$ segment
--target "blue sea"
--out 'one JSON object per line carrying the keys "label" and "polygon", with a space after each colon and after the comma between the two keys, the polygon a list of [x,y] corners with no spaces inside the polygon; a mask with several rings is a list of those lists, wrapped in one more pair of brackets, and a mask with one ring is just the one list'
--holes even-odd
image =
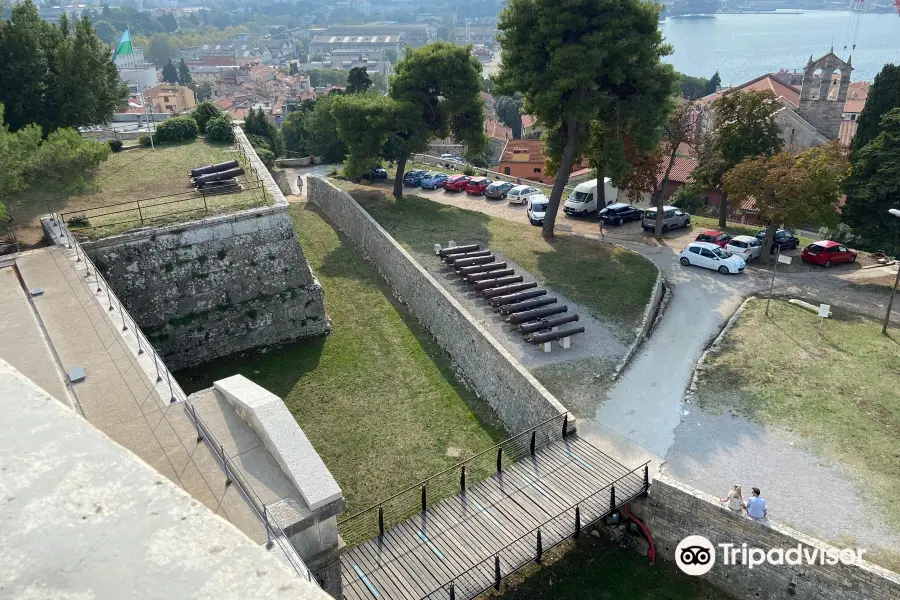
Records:
{"label": "blue sea", "polygon": [[[869,13],[857,15],[858,27],[853,27],[853,13],[838,11],[803,11],[803,14],[721,14],[709,19],[668,19],[660,26],[668,42],[674,46],[674,54],[668,58],[678,71],[691,75],[709,77],[718,70],[724,85],[740,84],[765,73],[786,69],[803,69],[811,54],[816,59],[834,46],[835,53],[845,60],[852,54],[852,81],[871,81],[886,63],[900,64],[900,17],[895,13]],[[851,49],[855,39],[856,49]]]}

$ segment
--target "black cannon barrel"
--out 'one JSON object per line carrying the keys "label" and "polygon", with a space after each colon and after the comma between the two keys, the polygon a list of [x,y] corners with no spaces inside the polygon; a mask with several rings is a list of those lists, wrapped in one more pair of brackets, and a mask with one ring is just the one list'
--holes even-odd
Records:
{"label": "black cannon barrel", "polygon": [[192,169],[190,171],[190,177],[193,178],[206,174],[229,170],[239,166],[237,159],[216,164],[214,164]]}
{"label": "black cannon barrel", "polygon": [[468,258],[480,256],[486,256],[491,254],[491,250],[477,250],[472,252],[452,254],[445,257],[443,259],[446,263],[452,265],[458,260]]}
{"label": "black cannon barrel", "polygon": [[516,303],[504,306],[500,308],[500,313],[506,315],[518,313],[548,305],[557,303],[558,299],[554,297],[545,297]]}
{"label": "black cannon barrel", "polygon": [[480,249],[480,244],[476,243],[475,244],[459,245],[441,249],[439,252],[439,257],[443,258],[448,255],[456,253],[462,253],[474,251]]}
{"label": "black cannon barrel", "polygon": [[460,267],[464,266],[470,266],[475,265],[486,264],[494,261],[495,260],[493,255],[489,255],[487,256],[481,256],[463,259],[457,261],[455,265]]}
{"label": "black cannon barrel", "polygon": [[245,172],[243,168],[238,167],[224,171],[217,172],[199,176],[194,179],[194,183],[198,185],[205,184],[209,182],[235,178],[236,177],[244,174]]}
{"label": "black cannon barrel", "polygon": [[495,308],[541,296],[546,295],[548,291],[541,289],[536,290],[530,290],[492,298],[490,302],[493,307]]}
{"label": "black cannon barrel", "polygon": [[549,329],[566,323],[579,321],[579,314],[567,314],[562,316],[549,319],[545,319],[535,322],[525,323],[519,326],[519,331],[523,334],[527,334]]}
{"label": "black cannon barrel", "polygon": [[482,281],[516,274],[514,269],[504,269],[483,273],[478,273],[466,276],[465,279],[468,283],[475,283]]}
{"label": "black cannon barrel", "polygon": [[506,320],[512,324],[521,324],[557,314],[564,313],[568,311],[567,305],[558,305],[556,306],[546,307],[523,312],[508,316]]}
{"label": "black cannon barrel", "polygon": [[506,295],[537,287],[537,282],[528,282],[526,283],[517,283],[501,287],[484,290],[483,295],[487,299]]}
{"label": "black cannon barrel", "polygon": [[575,328],[564,330],[559,330],[550,332],[535,334],[529,337],[527,341],[533,344],[539,344],[556,340],[571,336],[575,334],[585,332],[585,327],[575,327]]}
{"label": "black cannon barrel", "polygon": [[214,190],[221,188],[225,188],[230,187],[237,186],[237,183],[235,179],[228,179],[219,181],[211,182],[198,186],[198,189],[202,189],[204,192]]}
{"label": "black cannon barrel", "polygon": [[523,276],[519,275],[512,275],[510,276],[501,277],[494,279],[490,279],[478,282],[474,284],[474,288],[479,291],[482,291],[491,288],[501,287],[506,285],[523,281]]}
{"label": "black cannon barrel", "polygon": [[478,265],[460,268],[458,271],[460,275],[465,276],[473,274],[499,270],[500,269],[504,269],[508,266],[506,262],[495,262],[482,265]]}

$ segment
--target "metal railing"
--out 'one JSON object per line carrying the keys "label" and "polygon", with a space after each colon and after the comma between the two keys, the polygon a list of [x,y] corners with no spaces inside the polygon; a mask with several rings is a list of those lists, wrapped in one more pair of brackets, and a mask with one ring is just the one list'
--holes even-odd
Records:
{"label": "metal railing", "polygon": [[386,529],[424,511],[429,507],[449,497],[465,491],[469,487],[497,473],[504,466],[530,455],[552,442],[563,438],[574,429],[574,420],[570,419],[568,413],[562,413],[446,469],[370,507],[342,519],[338,523],[340,534],[349,546],[355,546],[383,533]]}
{"label": "metal railing", "polygon": [[467,599],[474,598],[491,588],[499,591],[501,581],[532,562],[540,563],[545,552],[570,538],[578,538],[582,530],[614,512],[617,508],[646,493],[649,488],[649,461],[620,477],[606,486],[587,496],[506,545],[487,558],[447,581],[422,598],[432,600],[455,600],[457,596]]}
{"label": "metal railing", "polygon": [[[197,443],[205,442],[221,465],[226,478],[226,487],[236,483],[238,488],[266,529],[268,550],[277,544],[288,562],[298,576],[319,585],[294,548],[281,526],[267,508],[240,469],[235,467],[232,458],[225,452],[223,444],[217,440],[211,430],[198,415],[194,406],[143,333],[84,250],[68,229],[61,215],[51,215],[51,227],[58,230],[60,238],[68,248],[75,250],[76,263],[83,262],[86,268],[86,273],[82,280],[92,294],[106,294],[109,313],[118,310],[122,323],[122,333],[131,330],[137,342],[137,357],[149,353],[153,361],[156,375],[156,386],[166,381],[163,390],[168,390],[169,404],[182,403],[197,432]],[[123,335],[123,342],[128,343]]]}

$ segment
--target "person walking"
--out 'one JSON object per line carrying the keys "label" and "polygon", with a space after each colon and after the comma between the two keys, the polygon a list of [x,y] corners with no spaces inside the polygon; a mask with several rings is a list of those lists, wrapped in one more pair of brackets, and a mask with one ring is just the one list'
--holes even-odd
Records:
{"label": "person walking", "polygon": [[727,508],[735,512],[740,513],[743,508],[743,500],[741,486],[736,483],[724,498],[720,498],[720,502],[727,503]]}
{"label": "person walking", "polygon": [[303,195],[303,181],[302,176],[298,176],[297,179],[297,188],[298,190],[297,195]]}
{"label": "person walking", "polygon": [[749,517],[755,520],[761,520],[766,518],[767,514],[767,508],[765,500],[761,498],[761,493],[759,488],[753,486],[752,491],[752,495],[743,505]]}

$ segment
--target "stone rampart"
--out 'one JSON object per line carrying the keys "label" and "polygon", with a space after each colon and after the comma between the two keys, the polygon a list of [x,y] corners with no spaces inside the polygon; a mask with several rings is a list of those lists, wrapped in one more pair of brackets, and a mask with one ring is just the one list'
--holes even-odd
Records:
{"label": "stone rampart", "polygon": [[475,392],[492,407],[510,432],[517,433],[564,412],[566,408],[523,367],[405,250],[348,194],[320,178],[308,177],[308,196],[357,246],[360,250],[378,269],[404,303],[408,305],[415,316],[434,336],[440,346],[447,351]]}

